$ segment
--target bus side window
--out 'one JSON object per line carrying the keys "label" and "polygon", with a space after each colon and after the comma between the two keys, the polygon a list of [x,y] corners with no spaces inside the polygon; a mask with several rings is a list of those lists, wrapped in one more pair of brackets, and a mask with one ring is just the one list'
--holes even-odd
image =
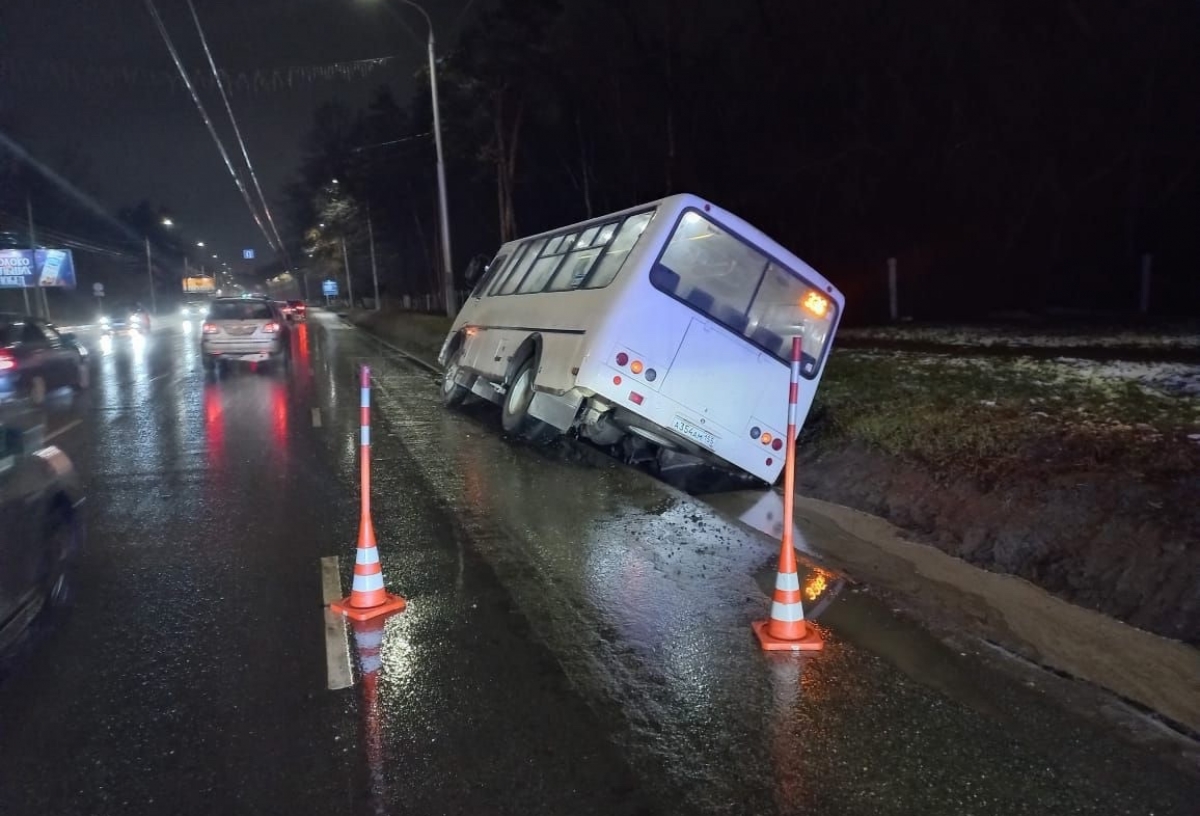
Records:
{"label": "bus side window", "polygon": [[618,274],[626,258],[635,245],[653,215],[652,211],[632,215],[623,222],[616,235],[591,274],[584,282],[583,287],[589,289],[602,288],[610,284]]}
{"label": "bus side window", "polygon": [[511,270],[497,287],[496,294],[505,295],[511,294],[519,284],[545,244],[546,239],[540,239],[530,244],[517,263],[511,264]]}
{"label": "bus side window", "polygon": [[617,222],[610,222],[603,226],[592,227],[583,232],[564,262],[547,287],[546,291],[565,291],[577,289],[582,281],[586,278],[615,232]]}
{"label": "bus side window", "polygon": [[574,245],[579,235],[574,233],[552,239],[543,254],[534,265],[517,291],[521,294],[536,293],[541,292],[552,276],[563,262],[566,252]]}

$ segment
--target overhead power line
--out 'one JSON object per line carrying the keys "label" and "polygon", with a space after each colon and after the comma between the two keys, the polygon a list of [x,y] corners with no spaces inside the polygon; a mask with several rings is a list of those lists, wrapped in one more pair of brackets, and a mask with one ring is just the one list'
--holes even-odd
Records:
{"label": "overhead power line", "polygon": [[[142,88],[173,93],[184,89],[177,71],[133,65],[98,65],[68,62],[57,59],[18,60],[12,57],[0,57],[0,87],[17,87],[50,85],[75,91],[95,92],[107,89],[120,90]],[[284,92],[312,85],[318,82],[351,82],[367,78],[399,59],[390,55],[381,57],[324,64],[248,68],[220,71],[221,79],[228,92],[239,94]],[[210,91],[216,87],[208,67],[194,67],[186,71],[192,85]]]}
{"label": "overhead power line", "polygon": [[144,0],[146,6],[151,15],[179,73],[193,100],[228,170],[240,192],[255,222],[273,250],[278,251],[274,238],[268,231],[252,200],[244,183],[234,166],[225,147],[191,81],[155,4],[153,0]]}
{"label": "overhead power line", "polygon": [[206,36],[192,0],[187,0],[202,45],[215,82],[223,101],[249,174],[256,191],[264,213],[276,240],[279,251],[283,254],[286,266],[291,267],[290,260],[267,201],[260,184],[230,102]]}

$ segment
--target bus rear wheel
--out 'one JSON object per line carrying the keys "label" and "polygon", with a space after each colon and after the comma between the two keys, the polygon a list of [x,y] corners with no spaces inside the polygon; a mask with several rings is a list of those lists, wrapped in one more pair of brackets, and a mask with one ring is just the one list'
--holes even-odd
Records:
{"label": "bus rear wheel", "polygon": [[535,442],[546,442],[557,433],[554,428],[530,415],[529,411],[534,395],[534,363],[531,359],[522,363],[506,392],[502,408],[502,425],[506,433],[516,436],[521,436]]}

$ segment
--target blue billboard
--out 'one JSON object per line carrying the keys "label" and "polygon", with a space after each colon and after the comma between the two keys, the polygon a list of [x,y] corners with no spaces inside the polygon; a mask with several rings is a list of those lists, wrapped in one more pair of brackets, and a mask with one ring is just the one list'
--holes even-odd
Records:
{"label": "blue billboard", "polygon": [[17,249],[2,249],[0,253],[0,288],[35,288],[41,286],[74,289],[76,285],[76,279],[71,250],[51,249],[23,250]]}

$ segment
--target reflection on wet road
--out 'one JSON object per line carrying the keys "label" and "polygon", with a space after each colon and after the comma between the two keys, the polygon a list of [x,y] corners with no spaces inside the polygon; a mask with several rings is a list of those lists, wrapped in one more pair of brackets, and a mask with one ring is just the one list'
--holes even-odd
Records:
{"label": "reflection on wet road", "polygon": [[[765,609],[774,548],[698,503],[613,463],[599,465],[503,440],[487,411],[444,412],[432,379],[328,315],[297,329],[286,370],[233,369],[207,378],[196,355],[194,327],[166,326],[145,345],[98,350],[91,393],[52,407],[49,422],[88,480],[89,543],[78,571],[75,613],[0,691],[0,812],[8,813],[730,813],[1189,813],[1200,786],[943,645],[827,572],[803,576],[829,646],[820,656],[762,655],[747,625]],[[356,526],[358,392],[354,366],[368,359],[375,372],[373,516],[387,583],[410,599],[408,612],[350,633],[358,681],[353,689],[327,692],[318,562],[339,555],[347,586]]]}

